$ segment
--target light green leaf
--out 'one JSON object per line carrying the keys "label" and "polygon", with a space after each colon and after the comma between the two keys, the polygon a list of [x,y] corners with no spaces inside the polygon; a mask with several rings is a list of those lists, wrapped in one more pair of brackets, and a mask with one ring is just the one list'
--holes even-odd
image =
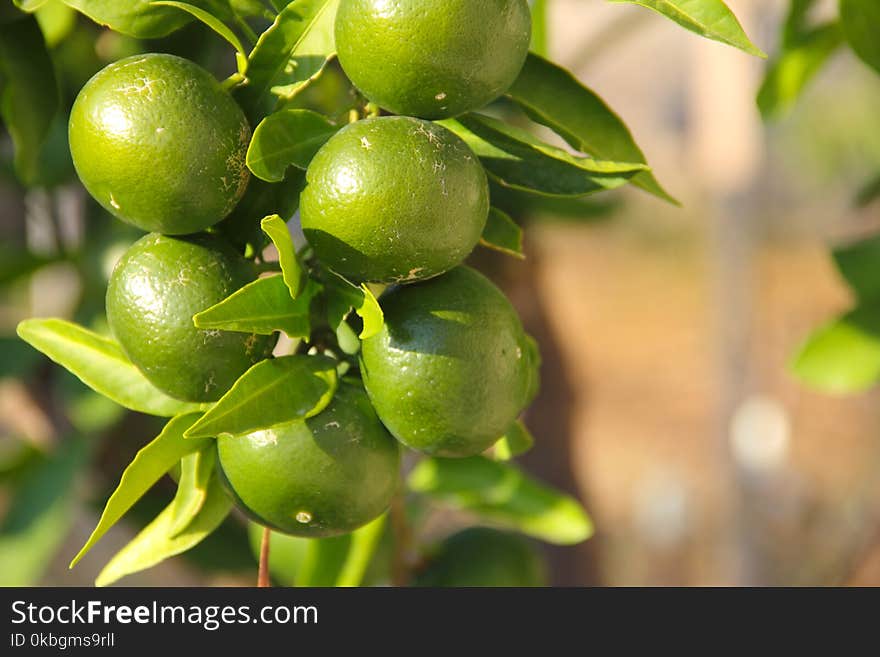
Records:
{"label": "light green leaf", "polygon": [[53,48],[59,44],[72,31],[76,24],[77,13],[59,0],[52,0],[41,5],[34,14],[38,22],[48,47]]}
{"label": "light green leaf", "polygon": [[213,407],[185,433],[187,438],[214,437],[223,434],[244,434],[316,415],[326,408],[335,393],[337,385],[336,362],[324,356],[293,355],[263,361],[251,367]]}
{"label": "light green leaf", "polygon": [[247,154],[247,166],[256,177],[269,182],[277,182],[283,180],[286,171],[290,165],[305,170],[315,154],[339,128],[322,115],[309,110],[299,109],[290,109],[273,113],[261,121],[255,130]]}
{"label": "light green leaf", "polygon": [[378,547],[385,528],[387,514],[384,514],[350,534],[330,538],[316,539],[304,539],[306,543],[305,550],[295,578],[296,587],[355,587],[361,584],[367,569]]}
{"label": "light green leaf", "polygon": [[408,484],[413,491],[431,496],[457,507],[474,513],[492,522],[555,544],[566,545],[578,543],[590,537],[593,532],[592,523],[583,508],[575,499],[530,478],[513,465],[490,460],[481,456],[456,459],[427,458],[418,463],[409,476]]}
{"label": "light green leaf", "polygon": [[49,0],[12,0],[15,6],[23,11],[30,13],[34,12],[44,6]]}
{"label": "light green leaf", "polygon": [[108,27],[113,30],[133,37],[150,39],[164,36],[187,24],[192,19],[188,15],[169,7],[153,6],[150,0],[62,0],[69,6],[77,10],[97,23]]}
{"label": "light green leaf", "polygon": [[878,271],[877,264],[880,260],[880,236],[875,236],[850,244],[836,248],[833,252],[834,261],[840,273],[854,291],[858,299],[863,301],[872,300],[880,297],[880,271]]}
{"label": "light green leaf", "polygon": [[40,157],[42,148],[48,136],[60,103],[58,89],[53,65],[46,48],[43,35],[35,18],[27,15],[23,19],[7,24],[0,24],[0,73],[3,79],[2,90],[0,97],[0,113],[13,142],[15,150],[15,168],[18,176],[27,186],[40,182]]}
{"label": "light green leaf", "polygon": [[384,514],[352,533],[349,550],[335,583],[336,587],[355,587],[360,586],[368,568],[379,546],[386,524],[387,514]]}
{"label": "light green leaf", "polygon": [[308,338],[311,332],[310,317],[310,302],[320,291],[320,285],[309,280],[303,293],[294,301],[281,275],[277,275],[258,279],[241,288],[218,304],[199,313],[193,317],[195,326],[204,329],[217,329],[264,335],[270,335],[277,331],[284,331],[290,338]]}
{"label": "light green leaf", "polygon": [[486,225],[481,236],[480,243],[484,246],[521,259],[525,258],[522,244],[523,240],[522,229],[509,215],[495,207],[491,207],[489,213]]}
{"label": "light green leaf", "polygon": [[184,530],[173,537],[171,531],[173,519],[173,503],[167,507],[127,545],[115,555],[98,576],[95,582],[96,586],[106,586],[129,574],[147,569],[168,558],[186,551],[198,544],[218,527],[228,515],[233,504],[215,476],[209,485],[205,501],[198,513]]}
{"label": "light green leaf", "polygon": [[154,387],[128,359],[116,342],[73,323],[60,319],[49,318],[24,320],[16,327],[19,337],[79,378],[86,385],[124,407],[143,413],[168,417],[182,413],[198,410],[200,405],[179,401],[168,396]]}
{"label": "light green leaf", "polygon": [[791,371],[805,384],[827,393],[844,394],[862,392],[874,386],[880,377],[880,306],[876,302],[859,307],[815,331],[807,340],[791,364]]}
{"label": "light green leaf", "polygon": [[263,218],[261,222],[261,228],[272,241],[275,246],[279,256],[279,261],[282,271],[283,279],[289,290],[291,298],[295,300],[306,285],[307,277],[297,257],[293,241],[285,221],[279,215],[275,214]]}
{"label": "light green leaf", "polygon": [[530,50],[541,56],[547,57],[548,53],[548,0],[533,0],[531,3],[532,27]]}
{"label": "light green leaf", "polygon": [[[622,120],[593,92],[584,86],[566,70],[532,53],[528,57],[521,73],[507,94],[516,103],[521,106],[532,119],[552,129],[577,150],[603,160],[621,162],[646,163],[645,157]],[[651,172],[645,171],[632,178],[633,184],[671,203],[678,204],[660,185]]]}
{"label": "light green leaf", "polygon": [[168,0],[152,0],[151,5],[156,6],[165,6],[175,8],[185,12],[191,15],[203,23],[228,42],[243,57],[247,56],[245,50],[240,40],[234,32],[218,18],[209,12],[199,7],[187,3]]}
{"label": "light green leaf", "polygon": [[494,446],[494,456],[496,460],[503,461],[508,461],[530,450],[534,445],[534,438],[530,432],[520,420],[517,420],[500,440]]}
{"label": "light green leaf", "polygon": [[207,498],[210,483],[214,472],[216,460],[216,449],[212,442],[200,451],[185,455],[180,462],[181,472],[176,495],[171,505],[171,516],[169,536],[173,538],[185,530],[201,510]]}
{"label": "light green leaf", "polygon": [[840,18],[845,36],[855,53],[868,65],[880,73],[880,3],[875,0],[840,0]]}
{"label": "light green leaf", "polygon": [[184,439],[184,431],[198,419],[199,413],[189,413],[172,418],[166,425],[159,436],[142,448],[124,471],[119,483],[107,502],[98,523],[86,543],[70,563],[70,568],[74,567],[81,559],[114,524],[164,475],[186,455],[203,448],[210,442],[205,440],[189,441]]}
{"label": "light green leaf", "polygon": [[335,50],[333,27],[338,0],[295,0],[282,9],[274,22],[260,37],[248,58],[246,84],[236,90],[237,97],[252,120],[265,113],[273,86],[280,84],[288,88],[283,94],[290,99],[319,74]]}
{"label": "light green leaf", "polygon": [[704,37],[738,48],[750,54],[760,57],[767,56],[751,42],[734,14],[722,0],[609,0],[618,3],[626,2],[639,5],[651,9],[672,20],[686,29]]}
{"label": "light green leaf", "polygon": [[363,328],[359,336],[362,340],[367,339],[379,333],[384,325],[384,314],[375,296],[365,283],[358,287],[343,278],[331,272],[325,287],[327,296],[328,316],[328,322],[333,329],[337,330],[340,324],[352,309],[363,319]]}

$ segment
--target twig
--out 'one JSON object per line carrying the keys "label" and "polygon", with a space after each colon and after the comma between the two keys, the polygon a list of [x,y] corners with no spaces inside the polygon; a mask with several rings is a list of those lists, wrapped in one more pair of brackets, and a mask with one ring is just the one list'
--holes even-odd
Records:
{"label": "twig", "polygon": [[271,587],[269,575],[269,556],[271,531],[267,526],[263,532],[261,543],[260,556],[257,586],[262,588]]}

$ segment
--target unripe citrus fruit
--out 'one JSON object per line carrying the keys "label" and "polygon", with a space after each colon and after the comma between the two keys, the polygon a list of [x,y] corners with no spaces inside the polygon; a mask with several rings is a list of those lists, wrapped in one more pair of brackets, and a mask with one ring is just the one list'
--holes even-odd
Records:
{"label": "unripe citrus fruit", "polygon": [[542,559],[530,542],[521,536],[487,528],[478,528],[465,529],[444,540],[425,571],[418,576],[414,585],[425,587],[538,587],[546,585],[546,568]]}
{"label": "unripe citrus fruit", "polygon": [[304,233],[319,259],[332,270],[354,281],[405,282],[433,277],[459,264],[478,243],[487,218],[489,206],[487,176],[475,155],[461,139],[440,125],[408,117],[385,117],[354,122],[338,132],[318,151],[307,171],[307,185],[301,197],[300,211]]}
{"label": "unripe citrus fruit", "polygon": [[397,443],[382,426],[363,391],[357,387],[343,383],[326,409],[314,417],[243,436],[221,436],[217,442],[220,468],[228,489],[241,510],[258,523],[288,534],[315,538],[348,533],[376,518],[389,506],[399,475],[399,449]]}
{"label": "unripe citrus fruit", "polygon": [[78,175],[91,195],[113,215],[141,229],[169,234],[186,234],[204,230],[230,213],[242,195],[249,179],[245,158],[251,132],[243,112],[212,75],[187,59],[163,54],[147,54],[122,59],[102,69],[81,90],[71,110],[69,133],[71,152]]}
{"label": "unripe citrus fruit", "polygon": [[396,438],[413,449],[440,456],[459,457],[474,455],[486,449],[502,436],[526,405],[535,387],[536,367],[534,353],[515,310],[500,290],[478,272],[462,266],[432,280],[410,286],[392,288],[379,300],[386,318],[381,332],[362,343],[361,366],[364,385],[382,422]]}
{"label": "unripe citrus fruit", "polygon": [[236,253],[216,236],[200,234],[183,237],[170,237],[153,233],[134,243],[119,260],[110,278],[106,301],[107,317],[115,336],[130,359],[155,386],[176,398],[194,402],[214,401],[224,394],[245,370],[271,353],[275,338],[242,333],[196,329],[192,316],[217,303],[256,277],[254,266]]}
{"label": "unripe citrus fruit", "polygon": [[527,55],[531,32],[531,20],[527,0],[342,0],[337,13],[335,30],[339,61],[348,77],[372,101],[391,112],[433,119],[450,117],[481,107],[504,93],[518,76]]}

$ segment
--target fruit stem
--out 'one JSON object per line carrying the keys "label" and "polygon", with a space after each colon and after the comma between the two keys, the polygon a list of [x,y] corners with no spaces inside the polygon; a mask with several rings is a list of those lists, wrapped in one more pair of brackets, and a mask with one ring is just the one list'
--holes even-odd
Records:
{"label": "fruit stem", "polygon": [[267,527],[264,529],[261,541],[260,556],[257,586],[261,588],[271,587],[269,575],[269,557],[271,530]]}
{"label": "fruit stem", "polygon": [[390,509],[390,518],[394,541],[394,550],[392,562],[391,582],[394,587],[404,587],[408,585],[411,575],[410,561],[409,556],[412,538],[410,528],[407,521],[405,504],[403,495],[399,490],[393,497]]}

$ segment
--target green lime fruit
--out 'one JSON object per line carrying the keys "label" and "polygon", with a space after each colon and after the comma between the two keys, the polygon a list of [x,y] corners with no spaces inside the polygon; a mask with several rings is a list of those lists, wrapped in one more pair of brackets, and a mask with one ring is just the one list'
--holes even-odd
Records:
{"label": "green lime fruit", "polygon": [[332,536],[348,533],[376,518],[387,509],[398,482],[400,458],[398,444],[381,424],[362,389],[343,382],[326,409],[314,417],[241,436],[221,436],[217,441],[220,469],[227,487],[240,509],[254,521],[286,534],[311,538]]}
{"label": "green lime fruit", "polygon": [[242,110],[210,73],[184,58],[162,54],[147,54],[130,57],[108,65],[88,81],[78,95],[71,112],[69,128],[70,147],[76,171],[89,193],[113,215],[143,230],[175,235],[194,233],[211,226],[229,214],[245,191],[249,177],[245,162],[251,131]]}
{"label": "green lime fruit", "polygon": [[471,456],[485,450],[502,436],[527,404],[536,386],[537,368],[535,352],[514,309],[503,293],[481,274],[463,265],[433,280],[409,286],[392,287],[379,299],[386,318],[382,330],[362,343],[361,368],[364,384],[379,417],[392,434],[412,449],[444,457]]}
{"label": "green lime fruit", "polygon": [[531,19],[527,0],[342,0],[337,13],[335,32],[339,61],[347,76],[371,101],[394,113],[433,119],[450,117],[482,107],[504,93],[516,79],[526,59],[531,37]]}
{"label": "green lime fruit", "polygon": [[531,543],[521,536],[487,528],[476,527],[461,531],[443,541],[423,572],[416,578],[414,585],[424,587],[537,587],[546,586],[546,565]]}
{"label": "green lime fruit", "polygon": [[107,317],[113,333],[130,359],[157,388],[178,399],[194,402],[216,401],[251,366],[271,353],[275,338],[242,333],[196,329],[192,319],[194,315],[214,305],[257,277],[255,268],[218,237],[204,233],[182,237],[173,237],[152,233],[135,242],[119,260],[110,278],[106,300]]}
{"label": "green lime fruit", "polygon": [[478,243],[488,215],[489,203],[487,176],[475,155],[461,139],[440,125],[408,117],[383,117],[355,122],[338,131],[318,152],[307,170],[307,185],[301,197],[300,212],[304,233],[319,259],[331,269],[353,281],[408,282],[434,277],[462,262]]}

